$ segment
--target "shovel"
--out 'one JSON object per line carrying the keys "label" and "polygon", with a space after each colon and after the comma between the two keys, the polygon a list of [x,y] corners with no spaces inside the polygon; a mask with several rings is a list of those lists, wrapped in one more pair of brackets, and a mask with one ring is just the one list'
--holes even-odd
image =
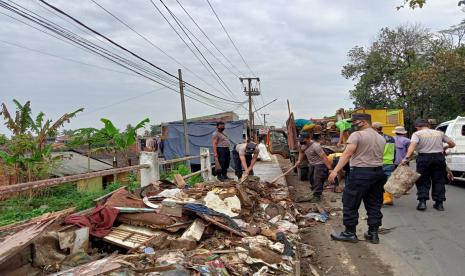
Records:
{"label": "shovel", "polygon": [[286,176],[288,174],[298,166],[296,165],[293,166],[286,171],[275,178],[269,183],[272,184],[273,184],[282,177]]}

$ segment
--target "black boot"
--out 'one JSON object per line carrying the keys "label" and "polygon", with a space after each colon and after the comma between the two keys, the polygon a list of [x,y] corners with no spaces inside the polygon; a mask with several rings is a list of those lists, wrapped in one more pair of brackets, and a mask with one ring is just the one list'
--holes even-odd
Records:
{"label": "black boot", "polygon": [[377,226],[369,226],[369,227],[368,231],[364,234],[365,239],[369,242],[375,244],[379,244],[380,240],[379,241],[378,228]]}
{"label": "black boot", "polygon": [[443,202],[441,201],[436,201],[434,205],[433,204],[433,208],[434,208],[439,211],[444,211]]}
{"label": "black boot", "polygon": [[426,205],[426,200],[422,199],[423,200],[419,200],[419,202],[417,206],[417,210],[422,211],[426,210],[427,206]]}
{"label": "black boot", "polygon": [[338,233],[340,234],[331,233],[331,238],[334,240],[339,241],[350,242],[354,243],[358,242],[358,239],[355,232],[355,227],[346,227],[346,230],[342,232]]}

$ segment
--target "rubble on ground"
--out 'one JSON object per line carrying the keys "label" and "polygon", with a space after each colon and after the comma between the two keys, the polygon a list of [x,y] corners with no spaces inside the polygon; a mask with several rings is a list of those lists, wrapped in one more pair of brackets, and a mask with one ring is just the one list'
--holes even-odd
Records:
{"label": "rubble on ground", "polygon": [[300,243],[299,225],[309,225],[313,220],[324,221],[330,216],[325,211],[309,210],[301,215],[292,202],[286,184],[271,184],[252,176],[241,182],[231,181],[226,182],[200,183],[191,188],[165,181],[131,192],[120,189],[99,200],[99,205],[89,210],[75,214],[60,212],[37,219],[22,226],[3,227],[1,232],[11,234],[5,237],[0,236],[0,271],[26,271],[28,275],[42,275],[46,274],[63,275],[248,275],[292,275],[298,264],[296,250],[303,248],[304,256],[312,255],[314,250]]}

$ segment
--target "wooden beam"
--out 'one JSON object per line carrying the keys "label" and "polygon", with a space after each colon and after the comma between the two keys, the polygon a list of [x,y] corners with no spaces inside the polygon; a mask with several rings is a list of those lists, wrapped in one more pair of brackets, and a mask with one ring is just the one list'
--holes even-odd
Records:
{"label": "wooden beam", "polygon": [[191,160],[200,158],[200,155],[196,155],[198,156],[189,156],[175,159],[160,161],[159,163],[160,165],[176,163],[178,162]]}
{"label": "wooden beam", "polygon": [[9,197],[13,194],[30,190],[39,189],[50,187],[57,186],[64,183],[74,182],[80,180],[92,178],[100,176],[112,175],[115,174],[135,170],[139,170],[150,166],[146,164],[141,164],[143,165],[138,165],[120,168],[111,169],[88,173],[74,175],[57,178],[36,181],[4,186],[0,186],[0,198],[4,199]]}

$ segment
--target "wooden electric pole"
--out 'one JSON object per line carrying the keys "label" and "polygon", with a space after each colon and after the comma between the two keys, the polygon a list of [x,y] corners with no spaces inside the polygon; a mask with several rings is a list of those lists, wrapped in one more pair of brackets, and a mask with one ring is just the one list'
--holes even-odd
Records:
{"label": "wooden electric pole", "polygon": [[178,73],[179,85],[181,99],[182,115],[183,126],[184,134],[184,142],[185,156],[189,156],[190,154],[189,146],[188,131],[186,113],[185,103],[184,94],[184,84],[182,78],[182,74],[181,69],[178,69]]}

